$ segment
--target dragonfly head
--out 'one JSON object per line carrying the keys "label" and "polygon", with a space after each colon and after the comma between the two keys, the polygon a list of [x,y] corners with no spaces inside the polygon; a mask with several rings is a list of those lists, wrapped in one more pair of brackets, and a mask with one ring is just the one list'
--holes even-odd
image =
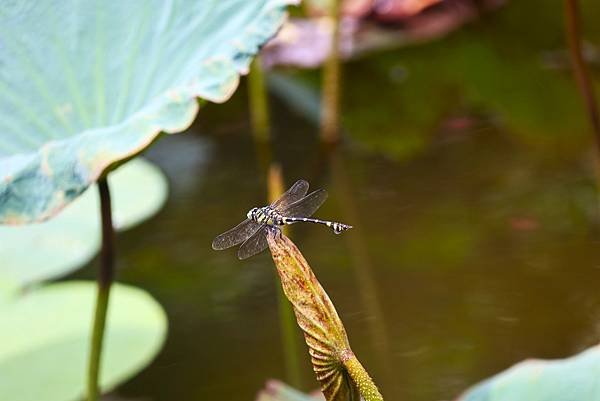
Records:
{"label": "dragonfly head", "polygon": [[256,212],[259,210],[257,209],[259,208],[255,207],[251,209],[250,209],[247,214],[247,218],[251,220],[256,220]]}

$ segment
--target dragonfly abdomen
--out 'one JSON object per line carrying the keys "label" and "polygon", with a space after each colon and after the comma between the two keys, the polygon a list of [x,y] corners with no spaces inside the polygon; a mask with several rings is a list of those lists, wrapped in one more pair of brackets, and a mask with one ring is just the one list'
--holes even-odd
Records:
{"label": "dragonfly abdomen", "polygon": [[289,217],[283,215],[276,210],[269,206],[253,209],[250,214],[253,220],[260,224],[266,224],[272,226],[279,226],[293,224],[299,222],[306,222],[325,225],[333,230],[335,234],[339,234],[344,231],[352,227],[352,226],[337,222],[329,221],[306,217]]}
{"label": "dragonfly abdomen", "polygon": [[352,227],[352,226],[337,222],[329,221],[322,220],[318,219],[303,217],[288,217],[282,216],[282,220],[283,224],[292,224],[298,222],[308,222],[317,224],[321,224],[325,225],[333,230],[335,234],[339,234],[344,231]]}

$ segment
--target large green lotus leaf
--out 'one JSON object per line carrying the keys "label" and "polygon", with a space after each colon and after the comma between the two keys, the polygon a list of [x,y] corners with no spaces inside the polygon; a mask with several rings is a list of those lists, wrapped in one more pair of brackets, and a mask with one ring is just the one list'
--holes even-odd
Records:
{"label": "large green lotus leaf", "polygon": [[[36,282],[64,275],[84,265],[96,254],[100,245],[100,223],[98,193],[95,187],[91,187],[83,195],[66,207],[64,211],[55,218],[42,223],[22,226],[0,226],[0,294],[10,288],[17,289]],[[121,167],[108,177],[112,198],[114,224],[117,230],[126,229],[152,216],[163,206],[168,194],[168,185],[165,177],[157,167],[141,159],[136,159]]]}
{"label": "large green lotus leaf", "polygon": [[600,375],[600,347],[596,346],[570,358],[555,360],[530,360],[522,362],[495,376],[475,386],[460,397],[458,401],[570,401],[596,401],[600,400],[600,387],[597,380]]}
{"label": "large green lotus leaf", "polygon": [[240,74],[246,73],[251,59],[261,45],[273,35],[284,21],[286,5],[294,0],[129,0],[52,0],[0,2],[0,149],[0,223],[16,224],[47,219],[80,194],[112,164],[139,152],[150,144],[160,132],[172,133],[184,130],[195,117],[198,107],[196,96],[220,103],[229,98],[237,86]]}
{"label": "large green lotus leaf", "polygon": [[[0,305],[0,344],[0,399],[14,401],[66,401],[80,399],[84,392],[86,369],[96,291],[96,285],[92,282],[69,282],[58,284],[48,285]],[[161,348],[166,335],[167,323],[164,311],[156,301],[142,290],[122,285],[114,285],[111,293],[100,381],[103,391],[110,390],[148,365]]]}

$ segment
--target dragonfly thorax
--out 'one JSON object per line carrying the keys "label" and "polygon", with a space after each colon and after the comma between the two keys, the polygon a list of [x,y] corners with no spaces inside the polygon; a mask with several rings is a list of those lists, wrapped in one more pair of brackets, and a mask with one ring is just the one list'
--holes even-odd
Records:
{"label": "dragonfly thorax", "polygon": [[280,213],[279,213],[274,209],[268,206],[259,208],[259,207],[252,208],[247,214],[247,218],[261,224],[276,225],[284,225],[284,220]]}
{"label": "dragonfly thorax", "polygon": [[259,208],[255,207],[251,209],[250,209],[247,214],[247,218],[250,220],[252,220],[256,221],[256,213],[258,209]]}

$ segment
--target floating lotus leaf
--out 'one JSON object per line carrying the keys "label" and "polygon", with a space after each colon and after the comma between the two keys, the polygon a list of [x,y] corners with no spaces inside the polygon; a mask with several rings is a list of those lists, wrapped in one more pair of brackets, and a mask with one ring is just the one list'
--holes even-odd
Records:
{"label": "floating lotus leaf", "polygon": [[519,401],[523,400],[542,401],[556,401],[577,400],[596,401],[600,400],[600,388],[598,384],[598,372],[600,372],[600,347],[596,346],[570,358],[553,360],[528,360],[520,363],[497,375],[475,386],[460,397],[457,401]]}
{"label": "floating lotus leaf", "polygon": [[[15,401],[68,401],[81,399],[84,393],[85,378],[92,324],[90,313],[93,309],[97,288],[94,282],[71,282],[46,286],[0,305],[0,320],[2,324],[0,335],[0,399]],[[160,350],[166,336],[167,324],[164,312],[158,303],[142,290],[117,284],[112,287],[108,314],[100,383],[103,391],[108,391],[129,378],[148,364]]]}
{"label": "floating lotus leaf", "polygon": [[[71,204],[58,216],[52,220],[37,224],[22,226],[0,226],[0,261],[0,293],[5,292],[11,288],[17,289],[33,283],[64,275],[84,265],[96,254],[100,246],[100,223],[98,194],[95,187],[90,189]],[[141,159],[136,159],[118,169],[107,178],[112,191],[113,217],[115,228],[119,230],[126,229],[154,215],[163,205],[167,197],[168,189],[167,180],[158,168]]]}
{"label": "floating lotus leaf", "polygon": [[0,179],[0,223],[16,224],[42,220],[50,217],[79,195],[114,163],[137,154],[151,143],[160,132],[173,133],[185,130],[198,111],[197,96],[217,103],[227,100],[238,85],[239,74],[246,73],[251,59],[261,45],[275,33],[284,20],[286,5],[293,0],[204,0],[143,1],[41,0],[37,1],[10,1],[0,3]]}

